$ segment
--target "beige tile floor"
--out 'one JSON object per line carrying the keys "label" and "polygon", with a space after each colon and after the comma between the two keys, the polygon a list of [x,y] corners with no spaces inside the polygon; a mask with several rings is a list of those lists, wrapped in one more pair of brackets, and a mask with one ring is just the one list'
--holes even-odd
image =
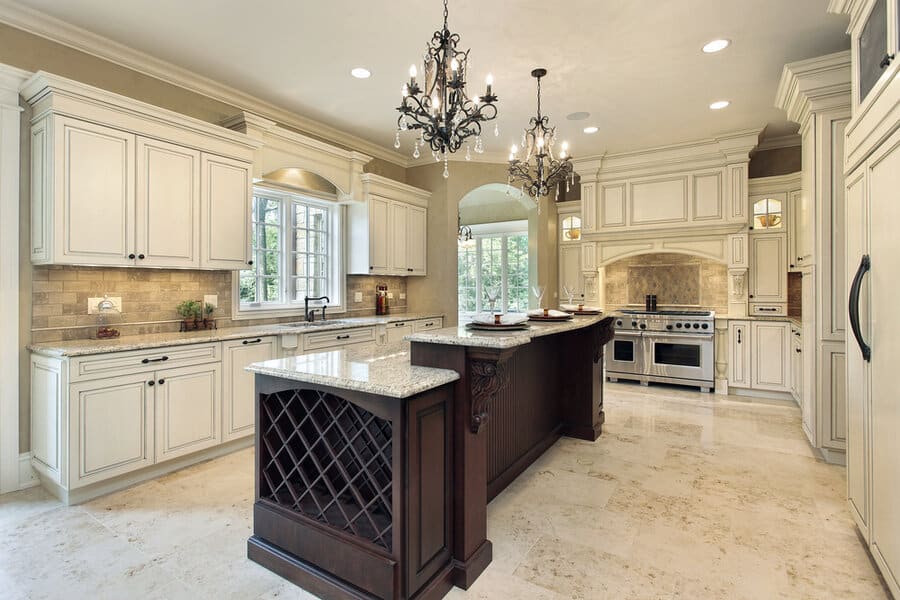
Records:
{"label": "beige tile floor", "polygon": [[[490,505],[488,527],[495,560],[469,591],[454,589],[448,598],[501,599],[661,599],[888,598],[844,507],[844,470],[815,461],[801,432],[798,409],[789,405],[704,395],[676,388],[610,384],[607,389],[607,426],[596,444],[562,439]],[[245,542],[251,531],[252,451],[247,450],[75,507],[63,507],[38,488],[0,497],[0,598],[181,599],[307,599],[312,597],[245,558]]]}

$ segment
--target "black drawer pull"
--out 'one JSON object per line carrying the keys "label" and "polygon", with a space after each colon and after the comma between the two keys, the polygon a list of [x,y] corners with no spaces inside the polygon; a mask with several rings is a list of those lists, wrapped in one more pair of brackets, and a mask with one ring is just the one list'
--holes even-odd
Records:
{"label": "black drawer pull", "polygon": [[163,385],[165,383],[165,379],[160,379],[159,381],[158,379],[158,384],[161,385]]}
{"label": "black drawer pull", "polygon": [[405,322],[401,322],[399,323],[395,323],[394,326],[397,327],[402,327],[406,325],[406,323]]}
{"label": "black drawer pull", "polygon": [[411,268],[407,268],[408,273],[409,272],[413,272],[415,270]]}
{"label": "black drawer pull", "polygon": [[157,362],[163,362],[168,360],[170,358],[167,356],[162,356],[162,357],[154,359],[152,359],[146,358],[141,361],[143,364],[147,364]]}
{"label": "black drawer pull", "polygon": [[127,257],[132,260],[136,258],[136,255],[132,253],[127,256]]}
{"label": "black drawer pull", "polygon": [[246,345],[252,344],[261,343],[261,338],[256,338],[258,339],[250,340],[243,340],[241,344]]}
{"label": "black drawer pull", "polygon": [[890,65],[895,56],[894,54],[890,54],[886,53],[882,58],[879,64],[880,69],[884,69]]}
{"label": "black drawer pull", "polygon": [[142,253],[140,254],[138,254],[138,259],[139,259],[143,260],[145,257],[146,256]]}
{"label": "black drawer pull", "polygon": [[337,340],[348,339],[351,337],[349,334],[345,334],[347,335],[340,335],[336,336],[336,338]]}
{"label": "black drawer pull", "polygon": [[151,380],[149,381],[148,382],[148,386],[153,386],[155,385],[155,381]]}
{"label": "black drawer pull", "polygon": [[799,348],[798,348],[796,349],[795,350],[796,353],[800,353],[803,351]]}
{"label": "black drawer pull", "polygon": [[422,325],[425,327],[429,327],[434,326],[434,322],[429,322]]}

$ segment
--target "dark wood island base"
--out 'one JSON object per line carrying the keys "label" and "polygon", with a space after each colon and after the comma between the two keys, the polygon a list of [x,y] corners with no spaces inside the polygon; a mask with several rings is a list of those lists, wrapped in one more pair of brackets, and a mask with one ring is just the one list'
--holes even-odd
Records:
{"label": "dark wood island base", "polygon": [[[453,586],[468,588],[492,561],[492,548],[487,536],[487,504],[562,435],[595,441],[603,423],[602,368],[603,345],[612,337],[611,320],[595,318],[570,328],[522,338],[489,338],[440,342],[440,338],[420,340],[413,334],[401,385],[362,391],[379,374],[372,369],[385,368],[391,384],[399,377],[396,357],[382,363],[346,356],[339,351],[272,361],[251,367],[257,374],[256,484],[253,535],[248,542],[248,558],[322,598],[441,599]],[[344,370],[328,386],[320,365],[342,363]],[[370,370],[357,382],[351,381],[359,372],[346,366],[356,360]]]}

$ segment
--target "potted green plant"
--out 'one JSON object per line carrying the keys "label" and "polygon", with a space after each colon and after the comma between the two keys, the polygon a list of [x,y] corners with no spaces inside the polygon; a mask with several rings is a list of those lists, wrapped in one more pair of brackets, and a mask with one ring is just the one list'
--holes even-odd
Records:
{"label": "potted green plant", "polygon": [[182,318],[182,331],[190,329],[198,329],[198,320],[201,315],[201,305],[199,301],[195,300],[186,300],[176,305],[176,310]]}
{"label": "potted green plant", "polygon": [[211,328],[215,328],[215,321],[212,316],[216,307],[210,303],[205,303],[203,307],[204,316],[203,321],[203,325],[205,329]]}

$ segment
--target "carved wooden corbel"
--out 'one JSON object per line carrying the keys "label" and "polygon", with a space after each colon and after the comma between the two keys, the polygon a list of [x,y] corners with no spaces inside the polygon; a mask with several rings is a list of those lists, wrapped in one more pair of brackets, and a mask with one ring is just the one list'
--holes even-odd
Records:
{"label": "carved wooden corbel", "polygon": [[473,359],[470,364],[471,368],[471,388],[472,410],[470,425],[470,429],[473,433],[477,434],[488,419],[488,407],[498,394],[508,382],[509,374],[506,364],[500,360]]}

